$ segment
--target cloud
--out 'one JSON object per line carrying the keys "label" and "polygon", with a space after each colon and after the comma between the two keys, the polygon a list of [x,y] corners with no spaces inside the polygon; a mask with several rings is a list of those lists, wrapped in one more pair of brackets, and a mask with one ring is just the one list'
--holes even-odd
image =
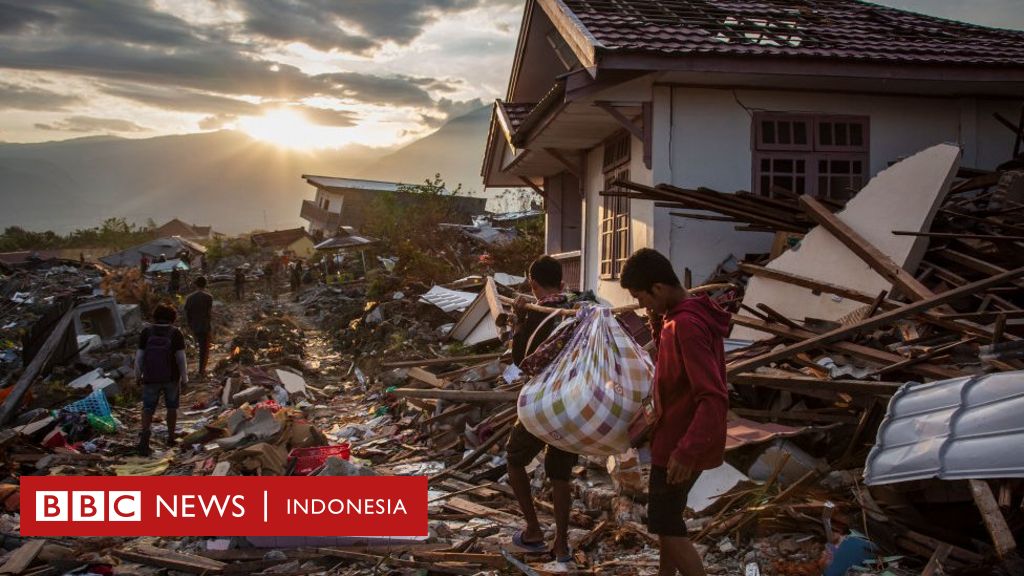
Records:
{"label": "cloud", "polygon": [[220,114],[209,116],[200,120],[197,126],[202,130],[218,130],[223,128],[228,125],[232,124],[237,120],[236,116],[229,114]]}
{"label": "cloud", "polygon": [[0,82],[0,109],[13,109],[43,111],[61,110],[68,106],[82,101],[80,97],[62,94],[42,89],[8,83]]}
{"label": "cloud", "polygon": [[261,106],[247,101],[215,94],[158,86],[135,84],[108,84],[101,89],[105,94],[127,99],[164,110],[184,112],[197,112],[218,115],[253,115],[261,112]]}
{"label": "cloud", "polygon": [[[13,30],[22,32],[29,23],[39,26],[38,35],[42,37],[92,38],[146,45],[180,46],[195,40],[189,23],[170,14],[155,10],[147,3],[130,0],[106,0],[102,2],[67,0],[34,0],[32,8],[22,12],[20,23]],[[5,8],[0,7],[0,22],[5,14]],[[14,12],[13,16],[18,23],[18,13]]]}
{"label": "cloud", "polygon": [[34,125],[37,129],[49,131],[81,132],[85,133],[104,132],[142,132],[149,131],[149,129],[128,120],[85,116],[73,116],[51,124],[38,123]]}
{"label": "cloud", "polygon": [[48,12],[32,7],[20,5],[16,5],[4,2],[0,2],[0,33],[21,32],[35,25],[48,25],[53,23],[57,20],[56,16]]}
{"label": "cloud", "polygon": [[323,82],[325,86],[329,87],[336,91],[328,94],[338,97],[348,98],[368,103],[387,104],[406,106],[432,107],[434,103],[428,89],[447,91],[444,82],[430,78],[421,78],[399,75],[387,77],[355,72],[341,72],[316,75],[314,79]]}
{"label": "cloud", "polygon": [[359,119],[359,115],[351,111],[329,109],[313,107],[301,107],[300,111],[306,118],[309,122],[323,126],[338,127],[349,127],[357,125]]}
{"label": "cloud", "polygon": [[324,51],[334,50],[362,54],[370,53],[388,41],[405,46],[419,36],[427,26],[450,13],[462,11],[485,5],[509,4],[514,0],[382,0],[346,2],[331,0],[236,0],[235,5],[246,15],[245,25],[247,31],[280,41],[301,42]]}

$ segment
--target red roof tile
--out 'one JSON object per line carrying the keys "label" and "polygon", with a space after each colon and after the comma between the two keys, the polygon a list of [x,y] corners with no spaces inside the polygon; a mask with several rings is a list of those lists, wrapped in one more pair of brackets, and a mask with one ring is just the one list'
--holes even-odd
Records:
{"label": "red roof tile", "polygon": [[973,64],[1024,66],[1024,32],[982,27],[879,6],[855,0],[635,0],[562,0],[597,41],[609,52],[638,52],[670,55],[713,54],[790,56],[899,63]]}

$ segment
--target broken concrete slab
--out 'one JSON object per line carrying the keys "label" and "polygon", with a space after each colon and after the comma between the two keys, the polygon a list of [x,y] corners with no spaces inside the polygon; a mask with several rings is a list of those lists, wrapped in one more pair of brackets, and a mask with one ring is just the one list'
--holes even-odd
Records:
{"label": "broken concrete slab", "polygon": [[494,280],[488,276],[483,289],[456,324],[451,330],[450,337],[467,345],[473,345],[498,339],[499,335],[497,319],[503,312]]}
{"label": "broken concrete slab", "polygon": [[278,378],[289,395],[289,396],[300,395],[308,396],[306,389],[306,380],[300,375],[290,371],[279,369],[274,370]]}
{"label": "broken concrete slab", "polygon": [[76,331],[79,335],[94,334],[104,342],[118,337],[124,334],[125,330],[120,310],[115,299],[111,297],[107,297],[89,301],[78,305],[74,310],[73,315]]}
{"label": "broken concrete slab", "polygon": [[267,391],[261,387],[251,387],[234,394],[231,398],[231,403],[235,408],[247,403],[256,403],[265,399],[267,395]]}
{"label": "broken concrete slab", "polygon": [[[920,152],[880,172],[836,216],[905,270],[916,271],[927,247],[927,237],[893,235],[894,230],[928,231],[959,167],[960,148],[950,144],[940,144]],[[878,294],[883,290],[892,291],[892,284],[872,269],[862,259],[822,226],[816,226],[794,247],[769,263],[766,268],[841,286],[869,294]],[[863,306],[860,302],[755,275],[748,285],[742,304],[754,308],[763,303],[784,316],[799,320],[809,317],[835,321]],[[769,335],[751,328],[736,326],[730,337],[741,339],[761,339]]]}

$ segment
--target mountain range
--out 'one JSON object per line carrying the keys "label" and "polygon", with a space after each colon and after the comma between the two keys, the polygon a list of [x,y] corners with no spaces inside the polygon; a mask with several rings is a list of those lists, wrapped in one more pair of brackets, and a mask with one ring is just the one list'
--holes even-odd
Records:
{"label": "mountain range", "polygon": [[495,191],[483,192],[479,173],[491,109],[484,107],[447,122],[434,132],[399,149],[375,149],[354,145],[339,149],[308,152],[283,149],[231,130],[137,139],[102,136],[32,144],[0,143],[0,229],[14,225],[30,230],[52,230],[59,233],[95,226],[108,217],[121,217],[141,225],[150,219],[159,224],[176,217],[198,225],[213,225],[218,232],[233,234],[258,229],[282,229],[305,224],[298,216],[302,199],[313,198],[314,189],[301,179],[302,173],[419,183],[439,172],[450,188],[461,182],[463,192],[495,198]]}

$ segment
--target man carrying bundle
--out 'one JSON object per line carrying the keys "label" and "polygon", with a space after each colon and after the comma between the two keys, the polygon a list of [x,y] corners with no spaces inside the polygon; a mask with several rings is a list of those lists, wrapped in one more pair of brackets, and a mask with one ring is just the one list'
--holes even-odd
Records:
{"label": "man carrying bundle", "polygon": [[[569,551],[567,535],[571,505],[571,473],[578,456],[546,444],[527,430],[518,420],[511,432],[506,448],[509,481],[526,521],[526,528],[515,532],[512,543],[525,550],[538,553],[548,550],[537,516],[526,467],[541,451],[545,449],[544,464],[546,475],[551,480],[556,532],[552,551],[557,562],[570,562],[572,558]],[[526,300],[521,296],[514,303],[517,321],[512,340],[512,354],[514,363],[518,366],[550,335],[557,323],[557,318],[544,322],[549,314],[526,308]],[[551,308],[569,308],[568,301],[562,291],[562,271],[560,262],[544,254],[531,264],[528,273],[528,282],[538,305]]]}
{"label": "man carrying bundle", "polygon": [[640,249],[627,260],[622,270],[620,283],[648,312],[657,349],[653,397],[658,418],[650,432],[652,468],[649,481],[648,530],[660,538],[660,576],[673,576],[678,572],[686,576],[701,576],[705,574],[702,561],[688,536],[683,514],[688,494],[702,471],[717,467],[723,462],[728,404],[723,340],[728,331],[730,316],[705,295],[691,297],[680,283],[668,259],[654,249]]}

